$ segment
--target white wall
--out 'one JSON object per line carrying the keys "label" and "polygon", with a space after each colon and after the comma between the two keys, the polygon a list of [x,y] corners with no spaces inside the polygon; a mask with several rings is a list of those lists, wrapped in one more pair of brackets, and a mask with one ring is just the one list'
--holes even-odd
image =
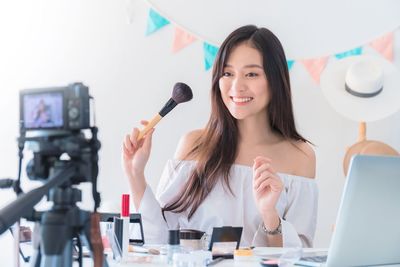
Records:
{"label": "white wall", "polygon": [[[17,172],[17,146],[15,141],[18,134],[18,90],[25,88],[60,86],[76,81],[82,81],[90,87],[91,93],[96,98],[97,123],[101,140],[99,186],[104,202],[119,202],[121,193],[128,192],[127,182],[121,170],[120,151],[122,138],[142,119],[150,119],[162,106],[170,96],[174,83],[178,81],[186,82],[193,88],[194,98],[190,103],[180,105],[158,125],[155,133],[152,154],[146,173],[149,182],[154,189],[166,160],[172,157],[180,136],[189,130],[202,127],[207,120],[209,113],[209,94],[211,73],[203,70],[202,42],[196,42],[175,55],[171,53],[173,29],[170,25],[148,37],[144,36],[149,5],[141,1],[115,1],[109,0],[93,1],[28,1],[0,1],[0,119],[1,123],[0,140],[0,177],[15,177]],[[299,131],[314,143],[317,156],[317,177],[320,190],[320,201],[319,218],[315,246],[327,247],[331,236],[331,227],[334,222],[344,181],[342,170],[342,161],[346,148],[357,140],[357,124],[338,115],[326,102],[320,89],[313,81],[301,64],[295,64],[291,72],[295,113]],[[383,141],[400,151],[400,112],[380,121],[368,124],[368,138]],[[14,199],[13,193],[2,190],[0,194],[0,207]],[[84,187],[84,207],[91,207],[91,197],[88,185]],[[395,42],[395,55],[400,53],[400,36],[397,30]],[[30,182],[23,176],[23,185],[26,190],[40,184]],[[7,246],[4,235],[0,239],[1,247]],[[400,67],[400,58],[396,56],[395,64]]]}

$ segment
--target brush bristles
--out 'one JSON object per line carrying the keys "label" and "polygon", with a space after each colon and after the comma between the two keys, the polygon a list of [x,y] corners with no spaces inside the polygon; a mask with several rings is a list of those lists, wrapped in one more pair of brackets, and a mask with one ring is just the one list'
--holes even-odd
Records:
{"label": "brush bristles", "polygon": [[177,104],[189,101],[192,99],[193,95],[191,88],[187,85],[188,84],[178,82],[178,83],[175,84],[173,90],[172,97],[171,97]]}

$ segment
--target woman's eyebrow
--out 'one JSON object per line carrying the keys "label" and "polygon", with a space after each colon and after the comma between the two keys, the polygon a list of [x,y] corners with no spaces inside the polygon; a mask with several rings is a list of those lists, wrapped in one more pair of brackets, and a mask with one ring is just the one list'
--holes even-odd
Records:
{"label": "woman's eyebrow", "polygon": [[[250,65],[246,65],[242,68],[254,68],[254,67],[258,68],[263,69],[263,67],[257,64],[248,64]],[[224,67],[229,67],[233,68],[233,66],[229,64],[225,64]]]}
{"label": "woman's eyebrow", "polygon": [[248,64],[250,65],[245,65],[244,68],[254,68],[254,67],[258,68],[263,69],[263,67],[257,64]]}

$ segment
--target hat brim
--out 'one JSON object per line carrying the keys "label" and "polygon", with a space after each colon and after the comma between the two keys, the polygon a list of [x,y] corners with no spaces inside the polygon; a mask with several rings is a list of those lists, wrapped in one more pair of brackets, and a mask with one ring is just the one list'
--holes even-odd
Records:
{"label": "hat brim", "polygon": [[[358,122],[363,121],[368,122],[382,119],[394,113],[400,109],[400,73],[394,65],[380,57],[365,55],[353,56],[338,60],[327,65],[320,78],[320,85],[324,95],[332,107],[340,114],[350,119]],[[381,65],[383,69],[383,90],[376,96],[368,98],[359,97],[352,95],[345,90],[345,79],[347,70],[352,64],[361,59],[365,59],[374,61]]]}

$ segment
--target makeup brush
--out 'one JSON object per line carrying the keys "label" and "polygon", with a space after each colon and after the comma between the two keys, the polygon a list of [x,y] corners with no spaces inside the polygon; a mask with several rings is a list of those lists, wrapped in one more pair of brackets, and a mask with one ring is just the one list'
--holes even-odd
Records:
{"label": "makeup brush", "polygon": [[166,115],[177,105],[181,103],[189,101],[193,98],[193,94],[191,89],[187,84],[179,82],[175,84],[173,89],[172,96],[164,106],[159,113],[154,116],[145,127],[145,128],[141,130],[138,136],[138,140],[139,140],[151,129]]}
{"label": "makeup brush", "polygon": [[144,253],[146,253],[154,255],[160,255],[160,251],[158,249],[150,248],[141,247],[137,246],[129,245],[129,252]]}

